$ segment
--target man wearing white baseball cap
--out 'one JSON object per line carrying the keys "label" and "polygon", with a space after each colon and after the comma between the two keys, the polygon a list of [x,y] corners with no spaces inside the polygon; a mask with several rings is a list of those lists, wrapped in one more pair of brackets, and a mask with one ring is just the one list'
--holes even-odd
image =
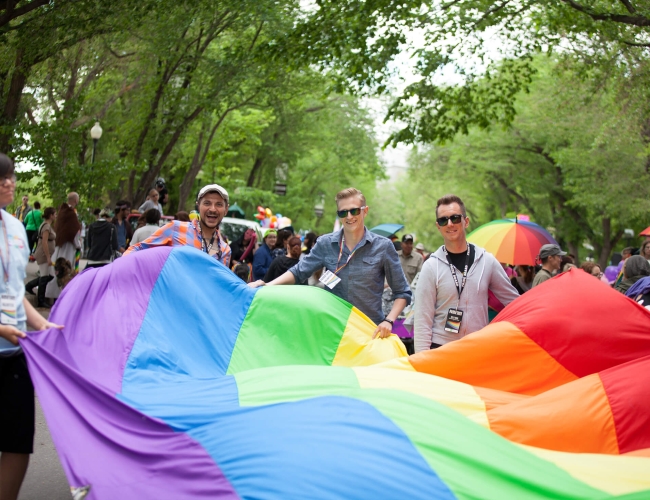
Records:
{"label": "man wearing white baseball cap", "polygon": [[221,186],[217,184],[211,184],[203,187],[199,192],[196,201],[200,218],[189,222],[172,221],[159,229],[144,241],[128,248],[124,255],[156,246],[166,246],[189,245],[203,251],[229,268],[231,256],[231,248],[219,232],[219,226],[229,207],[229,199],[228,192]]}

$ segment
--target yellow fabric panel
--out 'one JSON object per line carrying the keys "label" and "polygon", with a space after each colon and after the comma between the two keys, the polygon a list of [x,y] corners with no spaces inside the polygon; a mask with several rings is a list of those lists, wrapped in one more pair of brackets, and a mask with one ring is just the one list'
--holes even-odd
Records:
{"label": "yellow fabric panel", "polygon": [[650,458],[644,457],[620,455],[574,453],[547,450],[523,445],[519,445],[538,456],[553,463],[574,477],[593,487],[614,495],[621,495],[650,489]]}
{"label": "yellow fabric panel", "polygon": [[412,371],[386,369],[374,367],[357,367],[353,369],[358,379],[360,387],[364,389],[372,388],[393,389],[409,392],[445,405],[470,418],[481,425],[489,428],[485,405],[472,386],[459,382],[439,377]]}
{"label": "yellow fabric panel", "polygon": [[368,317],[355,307],[353,307],[350,314],[345,330],[332,363],[333,366],[366,366],[401,357],[407,356],[406,348],[396,334],[384,339],[372,339],[376,326]]}
{"label": "yellow fabric panel", "polygon": [[374,365],[374,367],[381,368],[387,368],[395,370],[403,370],[413,372],[417,372],[413,366],[410,362],[408,356],[393,359]]}

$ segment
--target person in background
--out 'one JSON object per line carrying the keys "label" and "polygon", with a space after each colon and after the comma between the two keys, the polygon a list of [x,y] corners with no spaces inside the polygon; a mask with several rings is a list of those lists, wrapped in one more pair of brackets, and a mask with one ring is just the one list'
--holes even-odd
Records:
{"label": "person in background", "polygon": [[[155,187],[159,194],[159,202],[163,207],[169,202],[168,195],[168,191],[166,187],[165,180],[161,177],[156,180]],[[162,216],[162,211],[161,214]],[[176,219],[179,220],[181,219]]]}
{"label": "person in background", "polygon": [[293,235],[288,229],[283,229],[278,231],[275,245],[271,252],[273,259],[279,258],[279,257],[287,255],[287,240]]}
{"label": "person in background", "polygon": [[413,244],[414,240],[413,235],[407,234],[402,237],[401,246],[401,250],[397,251],[401,266],[403,270],[408,283],[410,286],[417,274],[421,271],[423,263],[423,257],[418,253],[413,251]]}
{"label": "person in background", "polygon": [[511,283],[519,293],[521,295],[530,290],[531,289],[535,274],[533,266],[524,265],[516,266],[516,272],[518,273],[510,278]]}
{"label": "person in background", "polygon": [[24,282],[29,255],[29,249],[24,225],[4,209],[13,202],[16,184],[13,161],[5,155],[0,153],[0,230],[5,236],[0,238],[5,279],[0,280],[0,293],[3,297],[3,309],[11,314],[0,314],[0,424],[0,497],[4,500],[13,500],[17,499],[29,462],[29,456],[33,451],[35,427],[35,397],[26,359],[18,340],[26,337],[25,331],[28,325],[35,330],[44,330],[50,328],[62,329],[63,326],[54,324],[45,319],[26,299]]}
{"label": "person in background", "polygon": [[420,254],[423,258],[423,262],[424,262],[428,259],[430,254],[427,253],[424,244],[420,242],[415,247],[415,251]]}
{"label": "person in background", "polygon": [[250,264],[252,265],[254,257],[254,253],[257,242],[257,236],[253,228],[248,228],[238,239],[231,243],[232,257],[232,261],[231,265],[246,264]]}
{"label": "person in background", "polygon": [[268,229],[264,235],[262,245],[257,250],[254,255],[253,264],[253,280],[255,281],[263,279],[267,272],[273,260],[271,252],[275,246],[277,239],[277,232],[273,229]]}
{"label": "person in background", "polygon": [[564,264],[560,271],[561,273],[565,273],[572,269],[577,267],[576,265],[570,262],[568,262]]}
{"label": "person in background", "polygon": [[102,267],[111,262],[118,249],[117,232],[116,228],[109,220],[111,214],[106,210],[102,210],[99,215],[99,218],[88,227],[88,243],[89,249],[87,258],[88,260],[86,268],[97,268]]}
{"label": "person in background", "polygon": [[28,195],[23,195],[21,205],[17,208],[15,212],[15,216],[19,221],[24,222],[24,218],[32,208],[28,202],[29,198]]}
{"label": "person in background", "polygon": [[[55,244],[55,251],[52,259],[55,263],[58,258],[62,257],[70,263],[75,268],[77,252],[81,247],[80,236],[81,230],[81,226],[75,209],[79,202],[79,195],[74,192],[68,193],[67,203],[63,203],[60,207],[56,217],[55,228],[56,235]],[[52,299],[57,299],[61,291],[57,284],[57,280],[52,280],[47,284],[46,293],[46,297]]]}
{"label": "person in background", "polygon": [[593,262],[585,262],[579,267],[584,271],[600,280],[603,276],[603,272],[598,264]]}
{"label": "person in background", "polygon": [[633,255],[635,249],[632,247],[627,247],[622,250],[621,255],[622,258],[617,267],[617,276],[612,285],[615,289],[619,285],[624,278],[623,273],[623,268],[625,263],[627,259]]}
{"label": "person in background", "polygon": [[151,208],[144,213],[143,216],[146,224],[139,228],[135,231],[131,240],[131,245],[135,245],[144,241],[156,232],[160,228],[159,224],[161,216],[157,209]]}
{"label": "person in background", "polygon": [[28,212],[24,219],[27,236],[30,247],[30,253],[34,252],[37,242],[37,237],[39,229],[43,221],[40,202],[36,201],[34,204],[34,208]]}
{"label": "person in background", "polygon": [[133,235],[133,230],[131,225],[128,221],[131,206],[129,202],[125,200],[121,200],[116,203],[115,212],[112,222],[117,231],[118,249],[122,254],[127,249]]}
{"label": "person in background", "polygon": [[250,278],[250,267],[246,264],[239,264],[234,267],[233,271],[235,275],[239,277],[240,279],[246,283],[248,283]]}
{"label": "person in background", "polygon": [[264,278],[264,282],[268,283],[286,272],[300,261],[301,249],[301,241],[299,237],[292,236],[287,242],[289,251],[288,255],[279,257],[273,260]]}
{"label": "person in background", "polygon": [[303,243],[304,249],[302,252],[301,259],[308,255],[315,244],[318,238],[317,234],[313,232],[310,232],[305,235]]}
{"label": "person in background", "polygon": [[540,249],[539,258],[542,263],[542,267],[536,275],[531,286],[534,287],[553,277],[561,269],[562,261],[562,257],[566,256],[566,252],[563,252],[557,244],[545,244]]}
{"label": "person in background", "polygon": [[54,278],[52,273],[54,264],[52,258],[55,248],[55,242],[56,234],[53,229],[56,216],[56,210],[52,207],[47,207],[43,214],[44,220],[41,224],[37,233],[37,244],[34,256],[39,269],[39,276],[25,285],[26,293],[33,294],[33,288],[38,286],[37,307],[46,308],[50,307],[45,300],[46,285]]}
{"label": "person in background", "polygon": [[640,255],[633,255],[625,261],[623,269],[624,279],[614,288],[618,291],[625,294],[630,287],[646,276],[650,276],[650,265],[644,257]]}
{"label": "person in background", "polygon": [[560,269],[559,269],[558,273],[563,272],[565,272],[573,267],[576,267],[575,262],[575,258],[574,260],[573,256],[567,254],[562,256],[561,257]]}
{"label": "person in background", "polygon": [[650,240],[645,240],[647,241],[644,241],[639,250],[639,255],[646,259],[650,264]]}
{"label": "person in background", "polygon": [[162,206],[159,202],[159,193],[157,189],[153,188],[149,192],[148,196],[146,200],[139,208],[139,212],[143,213],[152,208],[158,209],[161,215],[164,213]]}
{"label": "person in background", "polygon": [[174,219],[179,221],[190,222],[190,217],[188,212],[184,211],[180,211],[175,214]]}

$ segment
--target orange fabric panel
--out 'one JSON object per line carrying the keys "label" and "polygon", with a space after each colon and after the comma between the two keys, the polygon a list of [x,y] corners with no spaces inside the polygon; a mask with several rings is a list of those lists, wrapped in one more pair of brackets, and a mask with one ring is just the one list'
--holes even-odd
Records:
{"label": "orange fabric panel", "polygon": [[537,396],[493,409],[487,412],[491,430],[514,442],[552,450],[579,453],[619,454],[619,449],[614,421],[609,402],[599,375],[593,374]]}
{"label": "orange fabric panel", "polygon": [[523,400],[530,398],[530,396],[492,389],[490,389],[479,387],[474,387],[474,389],[477,394],[483,401],[487,411],[497,407]]}
{"label": "orange fabric panel", "polygon": [[[568,371],[512,323],[506,321],[490,325],[457,341],[452,342],[434,350],[424,351],[410,356],[409,360],[416,371],[427,373],[463,382],[475,386],[520,394],[536,395],[577,379],[575,375]],[[561,332],[556,333],[561,337]]]}

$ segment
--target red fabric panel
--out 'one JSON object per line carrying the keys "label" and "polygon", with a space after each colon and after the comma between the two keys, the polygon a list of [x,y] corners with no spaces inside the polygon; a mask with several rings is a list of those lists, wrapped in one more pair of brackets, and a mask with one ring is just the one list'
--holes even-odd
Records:
{"label": "red fabric panel", "polygon": [[599,374],[609,401],[616,429],[620,452],[625,453],[650,447],[650,356],[605,371]]}
{"label": "red fabric panel", "polygon": [[491,323],[509,322],[515,325],[569,371],[579,377],[587,376],[650,354],[650,312],[636,303],[580,269],[572,269],[532,289],[505,308]]}

